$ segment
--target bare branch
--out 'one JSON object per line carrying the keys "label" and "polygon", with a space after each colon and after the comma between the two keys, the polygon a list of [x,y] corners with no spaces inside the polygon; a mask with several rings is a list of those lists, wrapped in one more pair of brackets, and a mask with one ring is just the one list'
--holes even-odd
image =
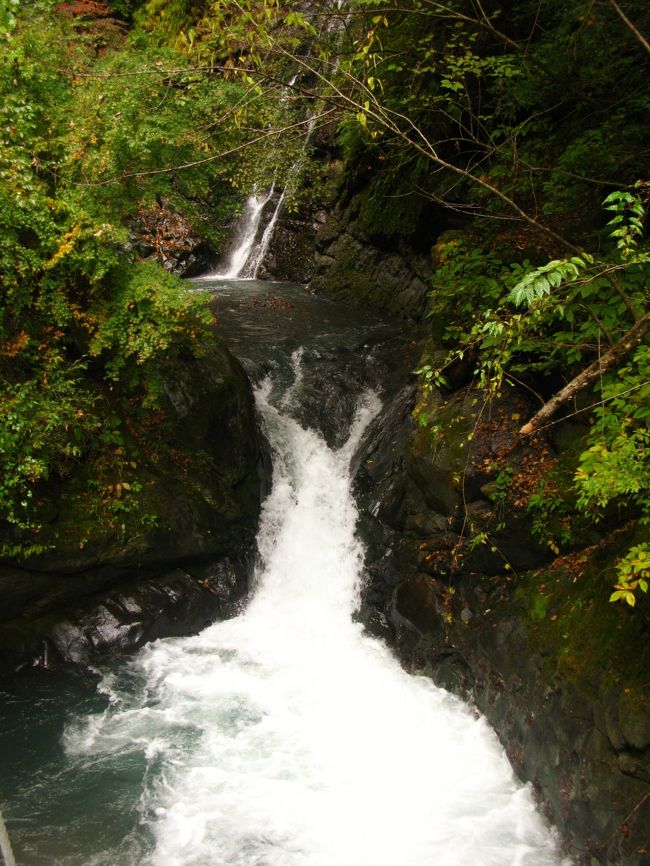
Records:
{"label": "bare branch", "polygon": [[645,335],[650,329],[650,312],[648,312],[633,325],[612,347],[607,353],[583,370],[542,407],[518,432],[522,435],[528,435],[535,432],[541,425],[552,417],[562,405],[566,403],[587,386],[596,380],[623,357],[639,344]]}
{"label": "bare branch", "polygon": [[615,0],[608,0],[609,3],[625,24],[631,31],[648,53],[650,53],[650,43],[643,35],[629,18],[625,14],[619,5]]}

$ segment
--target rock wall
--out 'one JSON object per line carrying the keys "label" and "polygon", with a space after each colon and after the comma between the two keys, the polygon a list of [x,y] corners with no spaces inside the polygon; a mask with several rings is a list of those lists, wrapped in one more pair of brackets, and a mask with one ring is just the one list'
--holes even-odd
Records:
{"label": "rock wall", "polygon": [[[388,196],[390,192],[366,177],[352,182],[329,151],[321,164],[320,191],[307,198],[296,211],[283,210],[280,217],[258,276],[266,278],[307,283],[313,291],[358,305],[371,304],[374,308],[396,314],[401,318],[419,320],[425,309],[433,267],[429,252],[446,223],[420,200],[400,199],[409,217],[396,205],[397,198]],[[351,184],[355,189],[343,188]]]}
{"label": "rock wall", "polygon": [[371,236],[365,228],[362,211],[364,200],[363,196],[355,196],[346,204],[338,204],[331,212],[316,237],[314,273],[310,286],[317,292],[359,304],[370,304],[376,308],[408,318],[419,319],[424,313],[432,268],[430,258],[418,252],[403,238],[389,240],[380,236]]}
{"label": "rock wall", "polygon": [[[501,496],[492,460],[514,443],[526,400],[513,392],[487,409],[475,404],[466,388],[449,395],[417,395],[414,387],[405,387],[391,399],[356,458],[356,488],[361,511],[360,532],[368,547],[368,578],[360,615],[370,631],[393,644],[406,667],[473,701],[496,729],[520,778],[531,783],[576,866],[603,864],[646,866],[650,861],[650,712],[648,616],[609,604],[613,558],[634,528],[587,530],[581,543],[559,557],[532,536],[529,515],[512,504],[517,495]],[[429,414],[427,430],[413,422],[415,402]],[[486,529],[490,542],[472,548],[465,539]],[[535,455],[514,449],[521,472]],[[466,442],[469,430],[475,431],[471,446]]]}
{"label": "rock wall", "polygon": [[139,460],[132,463],[131,488],[140,487],[136,508],[120,510],[119,500],[110,505],[105,519],[85,513],[83,479],[77,474],[67,479],[53,492],[38,540],[46,550],[23,561],[0,562],[0,661],[5,668],[27,663],[51,665],[57,661],[90,661],[115,649],[137,646],[152,636],[196,630],[227,610],[245,593],[261,498],[269,476],[268,458],[256,424],[252,394],[245,373],[224,347],[216,343],[201,359],[172,364],[165,372],[164,412],[172,422],[163,442],[167,460],[148,450],[147,431],[131,431],[130,447],[139,448]]}
{"label": "rock wall", "polygon": [[260,279],[285,280],[306,284],[313,279],[316,267],[314,251],[317,236],[327,220],[327,213],[321,202],[308,202],[296,213],[285,211],[280,217],[270,242],[268,251],[258,273]]}

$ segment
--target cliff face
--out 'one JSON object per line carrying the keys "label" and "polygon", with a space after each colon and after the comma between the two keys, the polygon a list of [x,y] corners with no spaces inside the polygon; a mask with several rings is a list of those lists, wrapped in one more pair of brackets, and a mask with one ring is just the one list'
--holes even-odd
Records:
{"label": "cliff face", "polygon": [[[88,662],[111,649],[137,646],[154,636],[176,633],[185,619],[185,631],[202,627],[245,592],[247,579],[246,559],[251,558],[261,495],[266,475],[264,449],[257,428],[250,385],[239,365],[225,349],[215,343],[201,358],[172,364],[165,372],[162,402],[166,418],[165,431],[129,430],[129,453],[139,455],[130,463],[130,482],[122,489],[112,487],[102,515],[88,505],[83,468],[52,489],[37,540],[45,551],[21,561],[4,560],[0,567],[0,591],[3,601],[0,617],[0,644],[5,662],[11,665],[31,660],[47,665],[59,660]],[[149,449],[154,437],[158,439],[156,451]]]}
{"label": "cliff face", "polygon": [[[432,677],[436,683],[473,701],[495,728],[519,776],[534,787],[547,814],[577,864],[647,864],[650,818],[650,709],[647,676],[649,659],[647,615],[608,604],[613,559],[635,530],[633,524],[585,528],[581,542],[560,557],[533,537],[530,516],[513,502],[513,481],[502,496],[491,465],[494,455],[513,444],[524,399],[510,395],[491,406],[489,423],[477,423],[478,410],[465,388],[449,395],[419,396],[419,409],[425,399],[433,433],[414,424],[415,388],[406,387],[387,406],[357,457],[357,491],[362,513],[360,531],[368,546],[368,578],[361,615],[368,628],[394,645],[408,669]],[[471,531],[487,530],[490,542],[474,546],[466,544]],[[518,455],[518,471],[525,471],[530,457],[525,450]],[[465,437],[472,428],[476,432],[470,448]]]}
{"label": "cliff face", "polygon": [[358,305],[366,305],[407,319],[418,320],[425,311],[426,297],[433,268],[429,249],[445,226],[440,213],[427,211],[420,200],[413,204],[411,217],[403,222],[394,200],[378,200],[371,182],[351,192],[340,189],[336,194],[330,188],[336,176],[341,184],[341,165],[324,159],[321,171],[329,177],[329,186],[325,185],[322,193],[303,202],[295,212],[282,211],[259,274],[260,278],[285,279],[309,284],[309,288],[317,293]]}
{"label": "cliff face", "polygon": [[316,238],[316,249],[311,287],[317,292],[356,303],[369,304],[379,309],[414,319],[420,319],[425,308],[428,282],[432,269],[429,257],[417,252],[405,238],[388,238],[378,235],[372,236],[360,217],[363,199],[355,195],[347,205],[339,205],[331,211]]}

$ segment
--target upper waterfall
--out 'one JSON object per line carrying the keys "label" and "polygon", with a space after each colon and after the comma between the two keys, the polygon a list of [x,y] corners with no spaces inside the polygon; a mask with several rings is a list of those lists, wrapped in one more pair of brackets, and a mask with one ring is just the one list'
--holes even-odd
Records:
{"label": "upper waterfall", "polygon": [[284,192],[280,195],[260,237],[260,230],[264,222],[265,210],[276,192],[274,183],[266,192],[260,195],[255,192],[248,197],[233,240],[233,248],[225,268],[212,276],[228,279],[254,279],[266,253],[284,198]]}

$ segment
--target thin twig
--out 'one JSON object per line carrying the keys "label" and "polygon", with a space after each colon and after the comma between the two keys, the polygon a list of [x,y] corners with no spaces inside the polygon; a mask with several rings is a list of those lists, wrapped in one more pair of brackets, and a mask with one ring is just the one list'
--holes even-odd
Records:
{"label": "thin twig", "polygon": [[650,53],[650,43],[643,35],[629,18],[625,14],[619,5],[615,0],[607,0],[625,24],[631,31],[648,53]]}

